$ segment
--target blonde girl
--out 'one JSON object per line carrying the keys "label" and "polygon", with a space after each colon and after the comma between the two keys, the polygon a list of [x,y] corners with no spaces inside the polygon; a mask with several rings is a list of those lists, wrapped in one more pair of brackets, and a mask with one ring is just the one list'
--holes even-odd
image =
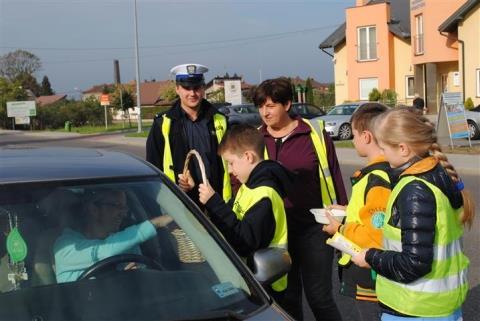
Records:
{"label": "blonde girl", "polygon": [[375,134],[380,147],[393,170],[393,189],[387,205],[384,226],[384,250],[368,249],[363,251],[351,260],[360,267],[370,267],[377,272],[376,290],[382,309],[382,321],[410,320],[413,316],[416,320],[455,321],[462,320],[461,306],[465,299],[468,289],[466,274],[469,261],[463,252],[462,245],[463,225],[471,226],[474,215],[473,203],[457,173],[439,146],[433,124],[424,117],[405,109],[394,109],[377,118]]}

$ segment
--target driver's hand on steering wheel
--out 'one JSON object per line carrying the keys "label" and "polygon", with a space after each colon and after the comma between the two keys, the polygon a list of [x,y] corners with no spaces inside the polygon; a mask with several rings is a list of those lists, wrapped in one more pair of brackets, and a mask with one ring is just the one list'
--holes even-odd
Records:
{"label": "driver's hand on steering wheel", "polygon": [[150,218],[150,222],[157,228],[165,227],[166,226],[173,221],[173,218],[171,216],[167,215],[163,215],[155,217],[151,219]]}

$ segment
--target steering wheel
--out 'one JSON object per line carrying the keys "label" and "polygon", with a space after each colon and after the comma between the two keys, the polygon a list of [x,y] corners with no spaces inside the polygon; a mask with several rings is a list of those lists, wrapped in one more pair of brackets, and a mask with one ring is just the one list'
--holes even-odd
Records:
{"label": "steering wheel", "polygon": [[102,273],[112,269],[119,264],[124,263],[128,263],[133,262],[143,264],[148,267],[158,270],[166,270],[161,264],[146,256],[134,254],[121,254],[109,257],[97,262],[84,271],[78,278],[77,281],[90,278],[94,276]]}

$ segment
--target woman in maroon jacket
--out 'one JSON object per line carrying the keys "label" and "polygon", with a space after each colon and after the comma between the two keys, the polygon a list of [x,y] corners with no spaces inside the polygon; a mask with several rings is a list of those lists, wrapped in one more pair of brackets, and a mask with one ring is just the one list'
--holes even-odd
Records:
{"label": "woman in maroon jacket", "polygon": [[[322,225],[317,223],[308,209],[324,207],[320,185],[319,170],[319,160],[311,136],[312,127],[300,117],[289,115],[293,95],[290,81],[284,77],[263,81],[255,91],[253,99],[264,123],[260,129],[264,136],[269,159],[276,160],[296,174],[294,186],[285,200],[285,204],[289,233],[288,248],[292,258],[292,268],[288,275],[288,284],[282,304],[293,317],[298,320],[303,320],[302,303],[302,283],[307,300],[317,320],[342,320],[332,294],[332,269],[333,249],[324,243],[329,236],[322,230]],[[332,140],[324,130],[317,135],[323,135],[327,153],[328,167],[333,179],[337,203],[344,205],[348,202],[337,158]]]}

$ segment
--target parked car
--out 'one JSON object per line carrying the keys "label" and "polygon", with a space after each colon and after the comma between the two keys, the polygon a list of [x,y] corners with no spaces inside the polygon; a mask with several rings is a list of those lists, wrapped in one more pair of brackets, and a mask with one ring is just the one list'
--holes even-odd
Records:
{"label": "parked car", "polygon": [[311,119],[315,117],[317,117],[325,115],[324,111],[318,107],[310,104],[304,103],[293,103],[291,109],[292,113],[296,114],[302,117],[302,118]]}
{"label": "parked car", "polygon": [[[266,293],[255,278],[269,285],[287,272],[289,265],[288,253],[281,249],[265,249],[254,254],[253,264],[256,272],[254,276],[210,221],[186,195],[161,172],[143,160],[118,152],[88,149],[60,148],[1,148],[0,153],[0,236],[5,247],[5,232],[8,252],[2,251],[0,277],[0,320],[259,320],[292,320]],[[103,242],[84,235],[84,229],[89,207],[92,195],[97,197],[94,202],[98,214],[101,208],[103,215],[122,209],[123,219],[109,222],[123,229],[161,215],[168,215],[174,220],[168,225],[157,229],[156,235],[135,247],[135,254],[108,255],[105,248],[99,249],[100,245],[91,246],[92,242]],[[80,251],[92,246],[90,257],[104,257],[85,269],[79,278],[58,283],[55,271],[58,251],[66,249]],[[68,230],[83,241],[80,245],[73,240],[63,248],[55,241]],[[109,190],[119,191],[122,196],[116,200],[101,198],[101,193]],[[103,241],[128,242],[134,235],[121,239],[114,233]],[[80,256],[74,256],[76,264],[80,265]]]}
{"label": "parked car", "polygon": [[469,130],[470,139],[474,140],[479,139],[480,139],[480,110],[472,110],[468,111],[465,111],[465,115],[466,117]]}
{"label": "parked car", "polygon": [[357,102],[353,103],[347,103],[335,106],[324,116],[319,117],[325,121],[325,128],[326,132],[330,134],[331,137],[343,140],[352,139],[352,130],[350,121],[351,117],[356,110],[364,103],[362,102]]}
{"label": "parked car", "polygon": [[219,111],[226,115],[228,120],[229,125],[242,124],[249,124],[253,126],[259,126],[262,122],[258,109],[252,104],[243,104],[239,105],[225,106],[219,108]]}

